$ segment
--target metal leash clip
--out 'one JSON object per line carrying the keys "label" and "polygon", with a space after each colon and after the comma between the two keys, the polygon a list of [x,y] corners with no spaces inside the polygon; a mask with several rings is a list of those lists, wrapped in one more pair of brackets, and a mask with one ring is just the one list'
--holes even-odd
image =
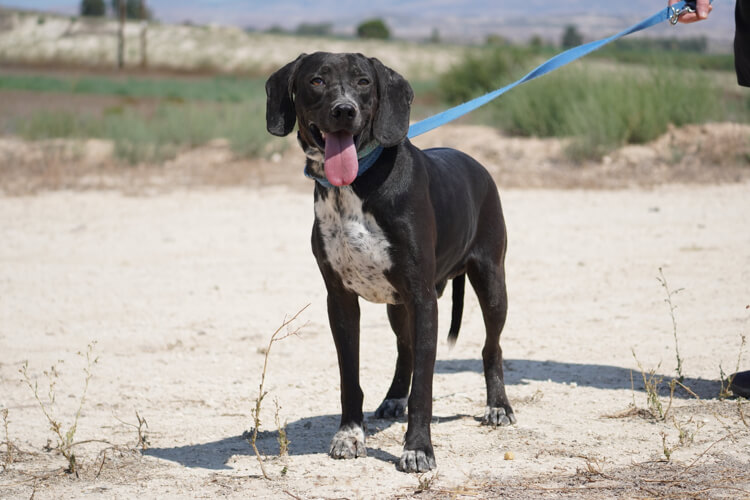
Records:
{"label": "metal leash clip", "polygon": [[677,24],[680,16],[686,13],[692,13],[696,12],[696,4],[695,0],[691,1],[686,1],[685,6],[678,10],[674,6],[670,6],[672,14],[670,18],[670,22],[673,26]]}

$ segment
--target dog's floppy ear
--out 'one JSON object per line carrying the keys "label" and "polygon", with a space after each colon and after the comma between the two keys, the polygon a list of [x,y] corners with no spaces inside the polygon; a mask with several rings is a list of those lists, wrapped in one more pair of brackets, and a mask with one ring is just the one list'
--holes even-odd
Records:
{"label": "dog's floppy ear", "polygon": [[266,115],[267,129],[271,134],[279,136],[287,136],[294,128],[296,120],[296,114],[292,96],[294,91],[293,84],[297,69],[305,54],[301,54],[295,61],[290,62],[274,73],[269,77],[265,85],[267,97]]}
{"label": "dog's floppy ear", "polygon": [[410,85],[400,74],[385,66],[377,58],[369,58],[377,74],[379,99],[378,108],[375,114],[373,125],[373,134],[376,140],[382,145],[388,147],[396,145],[405,139],[408,132],[409,124],[410,106],[413,99],[413,91]]}

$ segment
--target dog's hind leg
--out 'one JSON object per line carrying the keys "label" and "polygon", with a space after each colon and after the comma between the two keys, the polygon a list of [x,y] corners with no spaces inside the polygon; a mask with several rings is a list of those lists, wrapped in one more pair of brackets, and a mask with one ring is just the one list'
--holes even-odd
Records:
{"label": "dog's hind leg", "polygon": [[507,315],[507,293],[506,289],[503,262],[504,250],[492,257],[488,256],[470,262],[467,273],[477,295],[483,314],[486,331],[485,343],[482,353],[487,392],[487,405],[482,423],[486,425],[503,426],[516,423],[516,419],[506,394],[503,375],[502,356],[499,340]]}
{"label": "dog's hind leg", "polygon": [[397,418],[404,415],[407,405],[413,369],[413,347],[412,333],[409,326],[408,313],[406,307],[402,305],[388,305],[387,308],[389,321],[397,339],[398,356],[393,380],[384,400],[374,413],[377,418]]}

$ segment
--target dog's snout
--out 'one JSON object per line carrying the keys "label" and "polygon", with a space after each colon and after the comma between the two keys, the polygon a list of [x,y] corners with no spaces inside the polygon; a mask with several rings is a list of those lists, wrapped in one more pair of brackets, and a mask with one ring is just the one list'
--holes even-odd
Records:
{"label": "dog's snout", "polygon": [[342,103],[335,105],[331,111],[331,116],[336,120],[341,122],[350,121],[354,120],[357,114],[357,109],[353,104],[349,103]]}

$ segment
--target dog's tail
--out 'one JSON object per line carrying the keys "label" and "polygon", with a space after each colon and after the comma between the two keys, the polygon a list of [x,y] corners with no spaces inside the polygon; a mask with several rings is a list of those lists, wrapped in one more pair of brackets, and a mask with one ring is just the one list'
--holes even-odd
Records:
{"label": "dog's tail", "polygon": [[456,342],[460,328],[462,317],[464,301],[465,281],[465,273],[455,277],[452,281],[452,300],[453,302],[451,322],[448,337],[448,344],[452,347]]}

